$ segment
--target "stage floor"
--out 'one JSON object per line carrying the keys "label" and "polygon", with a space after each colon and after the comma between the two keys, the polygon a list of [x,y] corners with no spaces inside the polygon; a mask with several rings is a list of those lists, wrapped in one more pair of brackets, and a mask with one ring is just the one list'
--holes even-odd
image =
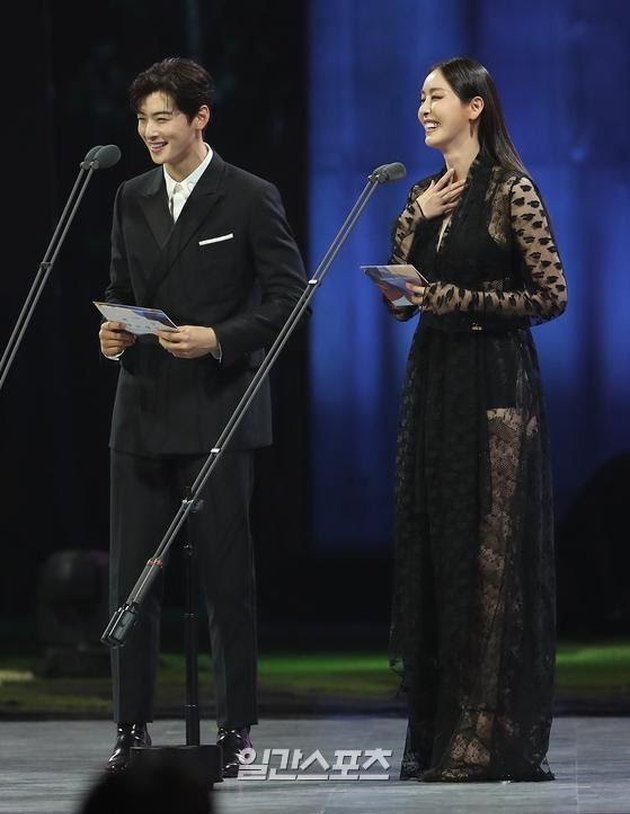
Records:
{"label": "stage floor", "polygon": [[[549,760],[556,782],[501,784],[426,784],[397,780],[406,723],[401,717],[336,716],[332,717],[263,719],[252,731],[256,755],[242,777],[214,784],[215,814],[298,812],[302,814],[410,812],[460,812],[556,814],[630,814],[630,717],[558,717],[553,723]],[[103,720],[52,721],[0,721],[0,812],[7,814],[75,814],[84,795],[95,780],[113,742],[114,724]],[[184,723],[177,720],[158,720],[150,727],[155,746],[185,745]],[[201,743],[214,743],[214,726],[203,721]]]}

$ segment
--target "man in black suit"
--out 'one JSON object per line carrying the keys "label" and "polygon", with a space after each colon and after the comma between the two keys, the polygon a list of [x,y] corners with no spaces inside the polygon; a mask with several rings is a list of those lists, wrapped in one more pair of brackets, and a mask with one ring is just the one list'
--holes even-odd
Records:
{"label": "man in black suit", "polygon": [[[179,327],[176,331],[160,331],[156,336],[136,337],[117,322],[103,322],[99,335],[102,354],[117,360],[120,367],[111,427],[110,604],[112,613],[123,604],[170,523],[273,342],[307,286],[303,263],[275,186],[224,161],[203,139],[212,111],[213,81],[205,69],[190,59],[172,58],[156,63],[138,75],[129,88],[139,134],[157,167],[120,185],[115,198],[111,243],[110,281],[104,296],[108,302],[162,308]],[[194,547],[207,605],[215,684],[218,740],[223,749],[225,777],[238,775],[238,752],[251,744],[249,727],[257,722],[256,688],[257,662],[254,565],[249,520],[254,449],[271,444],[271,400],[266,378],[209,478],[194,512],[189,513],[186,532]],[[159,627],[163,585],[158,578],[143,603],[138,620],[123,647],[112,650],[113,703],[118,735],[106,768],[115,771],[127,768],[131,746],[149,745],[159,645]]]}

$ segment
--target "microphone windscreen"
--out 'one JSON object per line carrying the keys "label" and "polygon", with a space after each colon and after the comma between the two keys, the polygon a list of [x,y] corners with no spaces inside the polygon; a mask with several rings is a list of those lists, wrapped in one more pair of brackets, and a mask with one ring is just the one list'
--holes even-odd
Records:
{"label": "microphone windscreen", "polygon": [[388,165],[387,172],[387,179],[385,180],[392,182],[400,180],[406,176],[406,169],[405,165],[400,162],[395,162]]}
{"label": "microphone windscreen", "polygon": [[382,165],[376,168],[369,177],[369,180],[375,183],[386,183],[400,180],[406,176],[406,166],[400,162],[394,162],[388,164]]}
{"label": "microphone windscreen", "polygon": [[83,160],[80,164],[81,168],[85,169],[89,169],[91,163],[94,159],[98,152],[102,149],[102,145],[98,145],[91,148],[86,154]]}
{"label": "microphone windscreen", "polygon": [[98,146],[93,146],[86,154],[84,160],[85,161],[91,161],[102,148],[102,145],[96,145]]}
{"label": "microphone windscreen", "polygon": [[111,144],[103,146],[99,149],[94,157],[94,169],[112,167],[120,160],[121,152],[118,146]]}
{"label": "microphone windscreen", "polygon": [[382,164],[370,173],[369,180],[374,184],[387,184],[391,181],[399,181],[407,175],[407,169],[404,164],[401,164],[400,161],[395,161],[391,164]]}

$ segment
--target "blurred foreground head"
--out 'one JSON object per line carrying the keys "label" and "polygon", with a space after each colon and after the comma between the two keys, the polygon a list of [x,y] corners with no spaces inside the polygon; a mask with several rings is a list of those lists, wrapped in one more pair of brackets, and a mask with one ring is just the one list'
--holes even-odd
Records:
{"label": "blurred foreground head", "polygon": [[145,811],[154,814],[215,814],[215,807],[210,783],[182,759],[171,753],[164,755],[157,754],[146,760],[132,761],[126,770],[116,773],[107,773],[99,776],[78,809],[77,814],[137,814]]}

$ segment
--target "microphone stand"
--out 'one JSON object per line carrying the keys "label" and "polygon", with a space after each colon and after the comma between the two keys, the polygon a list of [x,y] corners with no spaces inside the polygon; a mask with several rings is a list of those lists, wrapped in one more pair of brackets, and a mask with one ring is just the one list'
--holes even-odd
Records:
{"label": "microphone stand", "polygon": [[[190,512],[200,505],[199,495],[265,378],[309,304],[314,294],[378,185],[402,179],[407,172],[403,164],[397,162],[378,167],[369,176],[366,184],[319,265],[298,300],[212,449],[160,542],[153,556],[149,559],[124,604],[114,612],[101,637],[102,642],[112,648],[124,645],[139,616],[140,609],[145,597],[164,566],[166,554]],[[188,649],[186,662],[187,676],[186,732],[188,746],[199,745],[199,713],[197,701],[197,679],[190,672],[196,670],[196,638],[189,627],[194,616],[188,606],[186,612],[187,625],[186,638]],[[154,751],[156,747],[132,747],[132,756],[148,749]],[[190,571],[186,576],[187,599],[191,594]],[[221,747],[196,747],[211,756],[211,750]],[[192,558],[188,550],[187,569],[191,568]],[[213,778],[218,781],[222,780],[220,773]],[[199,762],[195,754],[195,765]]]}
{"label": "microphone stand", "polygon": [[90,149],[81,163],[79,172],[43,258],[40,263],[37,274],[27,296],[0,361],[0,391],[29,323],[44,286],[51,272],[60,249],[93,173],[97,168],[111,166],[120,159],[120,149],[114,145],[103,146],[99,145]]}

